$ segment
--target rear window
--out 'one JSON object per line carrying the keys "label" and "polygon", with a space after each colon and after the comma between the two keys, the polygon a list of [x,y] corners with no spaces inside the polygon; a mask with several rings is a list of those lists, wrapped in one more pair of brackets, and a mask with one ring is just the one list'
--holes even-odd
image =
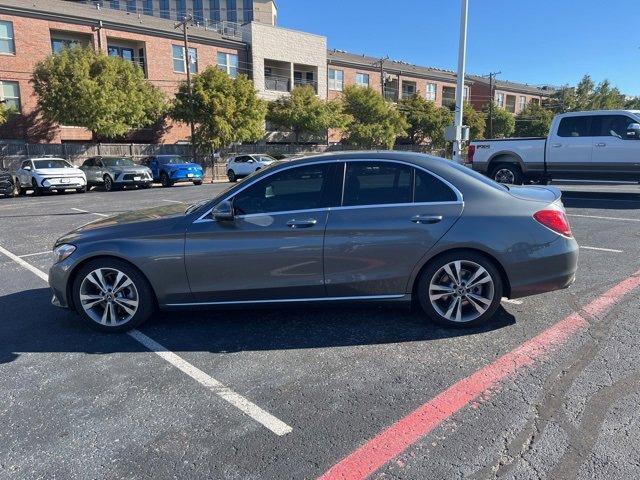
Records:
{"label": "rear window", "polygon": [[573,117],[566,117],[561,120],[558,130],[558,137],[586,137],[590,136],[590,132],[591,116],[577,116]]}
{"label": "rear window", "polygon": [[427,202],[449,202],[457,200],[457,196],[446,184],[429,173],[416,169],[415,185],[414,198],[414,202],[418,203]]}

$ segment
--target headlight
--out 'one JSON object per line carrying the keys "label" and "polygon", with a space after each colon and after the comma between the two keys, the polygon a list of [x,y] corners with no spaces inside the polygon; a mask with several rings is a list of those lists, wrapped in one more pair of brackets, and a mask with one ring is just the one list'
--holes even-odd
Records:
{"label": "headlight", "polygon": [[64,260],[70,256],[76,249],[75,245],[66,244],[62,244],[55,248],[53,252],[56,256],[56,262],[60,262]]}

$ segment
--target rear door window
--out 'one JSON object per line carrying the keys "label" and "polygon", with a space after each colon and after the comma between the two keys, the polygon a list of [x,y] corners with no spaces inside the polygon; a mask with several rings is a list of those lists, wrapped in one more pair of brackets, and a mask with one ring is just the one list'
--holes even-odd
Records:
{"label": "rear door window", "polygon": [[591,136],[590,128],[592,116],[574,116],[570,117],[566,117],[561,120],[558,130],[558,137],[587,137]]}
{"label": "rear door window", "polygon": [[626,139],[627,134],[627,130],[630,124],[637,122],[624,115],[602,115],[593,118],[592,131],[594,136],[604,137],[609,136],[617,137],[621,139]]}
{"label": "rear door window", "polygon": [[373,161],[369,162],[347,162],[343,202],[343,206],[378,205],[412,203],[413,170],[410,166],[393,162],[380,162]]}

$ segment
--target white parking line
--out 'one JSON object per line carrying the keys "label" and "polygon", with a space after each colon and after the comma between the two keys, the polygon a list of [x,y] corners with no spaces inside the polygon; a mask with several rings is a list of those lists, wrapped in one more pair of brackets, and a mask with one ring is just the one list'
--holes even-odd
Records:
{"label": "white parking line", "polygon": [[28,254],[23,255],[19,255],[19,258],[24,258],[34,256],[42,255],[46,254],[50,254],[53,252],[50,250],[48,251],[40,252]]}
{"label": "white parking line", "polygon": [[640,222],[640,219],[626,218],[619,217],[597,216],[588,215],[576,214],[567,214],[567,216],[571,217],[590,218],[597,219],[610,220],[623,221],[636,222]]}
{"label": "white parking line", "polygon": [[160,199],[160,201],[161,201],[172,203],[176,203],[183,204],[186,202],[172,200],[166,199]]}
{"label": "white parking line", "polygon": [[501,301],[502,303],[506,303],[516,305],[522,305],[523,303],[523,302],[519,300],[503,298]]}
{"label": "white parking line", "polygon": [[582,249],[607,252],[618,253],[623,253],[623,251],[621,250],[605,248],[598,247],[584,246],[580,246],[581,250]]}
{"label": "white parking line", "polygon": [[[198,382],[219,397],[240,410],[251,418],[279,436],[291,433],[293,428],[218,381],[180,357],[138,330],[134,330],[127,333],[134,339],[151,351]],[[0,252],[9,258],[30,271],[46,282],[48,282],[48,275],[42,271],[23,260],[18,256],[0,246]]]}
{"label": "white parking line", "polygon": [[72,207],[71,210],[77,211],[77,212],[90,214],[102,217],[108,217],[109,215],[98,213],[92,212],[85,210],[77,208]]}

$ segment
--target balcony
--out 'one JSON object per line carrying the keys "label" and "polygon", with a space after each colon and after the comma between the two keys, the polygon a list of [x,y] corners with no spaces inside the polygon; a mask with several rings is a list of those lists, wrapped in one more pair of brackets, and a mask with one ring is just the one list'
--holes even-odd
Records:
{"label": "balcony", "polygon": [[291,90],[290,85],[290,80],[282,78],[276,77],[270,77],[265,75],[265,89],[267,90],[281,92],[288,92]]}

